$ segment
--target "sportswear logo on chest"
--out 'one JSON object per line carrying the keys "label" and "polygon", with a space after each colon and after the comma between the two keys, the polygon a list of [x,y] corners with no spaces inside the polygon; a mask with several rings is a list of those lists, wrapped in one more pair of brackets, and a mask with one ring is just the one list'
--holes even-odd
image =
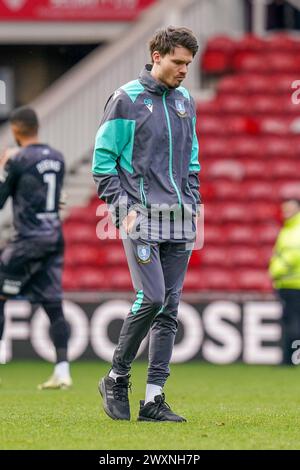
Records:
{"label": "sportswear logo on chest", "polygon": [[144,103],[151,113],[153,112],[153,103],[152,99],[148,98],[145,98],[144,101]]}
{"label": "sportswear logo on chest", "polygon": [[177,111],[177,115],[180,117],[185,117],[187,116],[187,112],[186,112],[184,100],[175,100],[175,106]]}

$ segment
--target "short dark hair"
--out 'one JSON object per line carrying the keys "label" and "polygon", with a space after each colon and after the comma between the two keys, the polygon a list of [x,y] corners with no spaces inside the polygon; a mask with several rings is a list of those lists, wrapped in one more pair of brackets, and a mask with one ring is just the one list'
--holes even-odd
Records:
{"label": "short dark hair", "polygon": [[19,129],[19,131],[22,135],[30,137],[36,135],[38,131],[39,125],[38,118],[36,112],[31,108],[26,106],[15,109],[11,114],[9,119],[11,124],[15,124]]}
{"label": "short dark hair", "polygon": [[165,29],[161,29],[157,31],[150,41],[149,46],[151,58],[154,51],[158,51],[162,56],[174,52],[175,47],[183,47],[191,51],[194,57],[198,50],[198,45],[196,37],[190,29],[183,27],[177,27],[170,26]]}

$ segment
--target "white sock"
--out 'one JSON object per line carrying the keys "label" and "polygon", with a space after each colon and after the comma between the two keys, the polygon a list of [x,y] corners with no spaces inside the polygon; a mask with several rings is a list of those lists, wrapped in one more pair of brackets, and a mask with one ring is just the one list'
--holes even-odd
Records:
{"label": "white sock", "polygon": [[162,387],[154,384],[148,384],[147,382],[146,389],[145,404],[149,402],[154,402],[154,397],[162,394]]}
{"label": "white sock", "polygon": [[125,375],[119,374],[114,372],[112,368],[108,375],[115,380],[116,380],[117,377],[126,377],[127,375],[126,373]]}
{"label": "white sock", "polygon": [[0,364],[6,364],[6,345],[4,340],[0,340]]}
{"label": "white sock", "polygon": [[55,375],[62,379],[63,378],[69,378],[70,376],[70,369],[69,362],[65,361],[58,363],[55,365],[54,372]]}

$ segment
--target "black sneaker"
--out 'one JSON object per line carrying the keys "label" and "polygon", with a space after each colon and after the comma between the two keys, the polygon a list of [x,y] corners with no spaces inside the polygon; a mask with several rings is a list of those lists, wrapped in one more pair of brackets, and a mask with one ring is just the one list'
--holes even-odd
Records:
{"label": "black sneaker", "polygon": [[149,402],[145,405],[144,401],[140,401],[140,409],[138,419],[138,421],[150,421],[154,422],[161,421],[182,422],[186,422],[186,419],[176,414],[172,411],[170,407],[165,401],[165,397],[164,392],[162,395],[158,395],[154,397],[154,402]]}
{"label": "black sneaker", "polygon": [[103,399],[103,406],[106,413],[109,417],[115,420],[130,420],[130,409],[128,397],[128,388],[131,388],[131,384],[129,382],[129,375],[122,377],[117,377],[116,380],[108,376],[104,376],[99,383],[99,391]]}

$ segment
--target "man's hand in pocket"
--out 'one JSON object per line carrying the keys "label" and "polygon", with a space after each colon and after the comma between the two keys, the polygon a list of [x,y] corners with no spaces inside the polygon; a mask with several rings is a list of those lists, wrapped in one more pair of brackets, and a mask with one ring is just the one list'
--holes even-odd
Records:
{"label": "man's hand in pocket", "polygon": [[132,230],[136,221],[137,215],[137,211],[133,210],[132,209],[124,219],[123,218],[122,224],[127,234],[129,234]]}

